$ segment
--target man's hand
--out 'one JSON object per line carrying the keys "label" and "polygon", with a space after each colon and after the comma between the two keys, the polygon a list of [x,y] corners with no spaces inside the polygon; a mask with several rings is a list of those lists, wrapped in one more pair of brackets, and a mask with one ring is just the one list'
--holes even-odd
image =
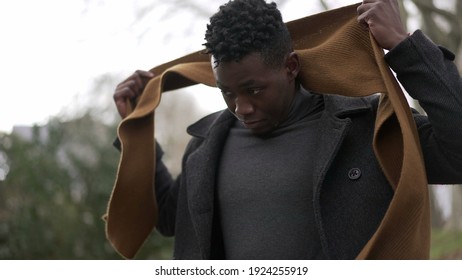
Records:
{"label": "man's hand", "polygon": [[380,46],[385,49],[390,50],[407,37],[408,35],[401,20],[399,6],[397,0],[364,0],[357,10],[358,14],[358,22],[368,28]]}
{"label": "man's hand", "polygon": [[113,98],[119,114],[123,120],[128,114],[128,102],[134,102],[138,96],[142,93],[149,80],[155,76],[154,74],[148,71],[138,70],[117,86]]}

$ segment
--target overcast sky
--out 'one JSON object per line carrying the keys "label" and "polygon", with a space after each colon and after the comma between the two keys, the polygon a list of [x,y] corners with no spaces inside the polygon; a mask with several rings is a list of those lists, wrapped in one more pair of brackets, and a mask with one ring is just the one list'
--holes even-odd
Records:
{"label": "overcast sky", "polygon": [[[136,24],[137,11],[155,1],[140,0],[120,1],[98,0],[70,0],[66,1],[50,0],[17,0],[13,1],[2,1],[0,5],[0,33],[2,37],[0,48],[0,80],[1,84],[0,115],[0,131],[10,132],[14,125],[44,124],[50,116],[70,111],[77,106],[81,97],[87,95],[92,80],[106,73],[123,76],[130,75],[135,69],[146,69],[201,48],[203,41],[203,34],[207,18],[202,18],[191,12],[188,8],[177,5],[178,12],[166,17],[167,1],[157,1],[163,3],[148,17]],[[284,19],[287,21],[321,11],[318,1],[304,1],[294,0],[281,7]],[[210,9],[211,15],[220,4],[227,1],[198,1],[205,10]],[[209,96],[202,100],[209,100],[211,108],[223,106],[220,95]],[[337,7],[358,2],[345,0],[325,1],[332,7]],[[90,94],[112,94],[112,92]],[[177,29],[181,32],[171,32]]]}

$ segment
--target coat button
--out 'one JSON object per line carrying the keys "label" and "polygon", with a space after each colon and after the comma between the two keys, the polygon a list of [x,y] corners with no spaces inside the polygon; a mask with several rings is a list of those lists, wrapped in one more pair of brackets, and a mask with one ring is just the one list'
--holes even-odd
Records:
{"label": "coat button", "polygon": [[361,176],[361,170],[358,168],[352,168],[348,173],[348,175],[349,179],[354,180],[356,180],[360,178]]}

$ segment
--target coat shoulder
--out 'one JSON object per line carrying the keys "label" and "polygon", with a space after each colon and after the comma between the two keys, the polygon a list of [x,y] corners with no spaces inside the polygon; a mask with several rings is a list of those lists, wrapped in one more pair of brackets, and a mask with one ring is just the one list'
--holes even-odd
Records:
{"label": "coat shoulder", "polygon": [[205,116],[189,126],[187,129],[187,133],[194,137],[205,138],[209,131],[212,126],[219,124],[223,122],[228,122],[235,118],[227,109],[223,109],[225,110],[218,111]]}
{"label": "coat shoulder", "polygon": [[325,105],[325,109],[335,115],[339,117],[346,117],[353,114],[360,113],[366,111],[376,111],[379,101],[380,95],[376,94],[365,97],[353,97],[337,95],[326,94],[324,95]]}

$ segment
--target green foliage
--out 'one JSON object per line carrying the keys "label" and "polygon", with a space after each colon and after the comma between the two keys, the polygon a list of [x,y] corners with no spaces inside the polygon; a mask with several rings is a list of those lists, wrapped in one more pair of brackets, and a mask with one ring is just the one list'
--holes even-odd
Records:
{"label": "green foliage", "polygon": [[[65,123],[54,120],[44,127],[34,127],[31,139],[25,139],[15,134],[0,136],[0,152],[4,161],[2,169],[9,171],[4,180],[0,182],[0,259],[121,259],[106,240],[104,225],[101,216],[105,213],[108,199],[112,189],[119,157],[118,151],[111,145],[115,134],[115,126],[103,125],[88,114],[80,118]],[[160,238],[152,238],[145,243],[146,250],[141,252],[139,258],[171,258],[171,241]]]}
{"label": "green foliage", "polygon": [[437,259],[458,260],[462,259],[462,232],[453,230],[447,230],[438,228],[434,228],[432,231],[431,259]]}

